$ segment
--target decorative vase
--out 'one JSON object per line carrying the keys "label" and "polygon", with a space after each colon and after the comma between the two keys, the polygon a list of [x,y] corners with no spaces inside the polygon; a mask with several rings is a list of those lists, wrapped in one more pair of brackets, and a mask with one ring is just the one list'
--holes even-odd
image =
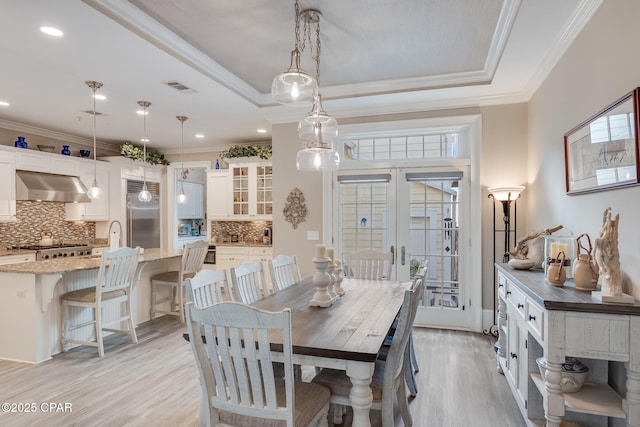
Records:
{"label": "decorative vase", "polygon": [[18,141],[17,139],[14,143],[14,147],[27,149],[28,148],[28,144],[25,140],[25,137],[23,136],[18,136]]}
{"label": "decorative vase", "polygon": [[[576,240],[577,245],[576,258],[573,264],[573,278],[577,290],[591,291],[596,289],[599,275],[598,272],[598,268],[592,256],[592,245],[589,237],[586,233],[579,236]],[[580,240],[584,237],[586,237],[588,247],[583,246]]]}
{"label": "decorative vase", "polygon": [[71,154],[71,152],[68,145],[63,145],[63,149],[61,150],[61,154],[63,155],[70,156]]}
{"label": "decorative vase", "polygon": [[562,251],[560,251],[557,257],[557,259],[553,259],[549,265],[547,271],[547,279],[549,283],[553,286],[559,287],[563,287],[567,277],[566,272],[564,268],[565,259],[565,253]]}

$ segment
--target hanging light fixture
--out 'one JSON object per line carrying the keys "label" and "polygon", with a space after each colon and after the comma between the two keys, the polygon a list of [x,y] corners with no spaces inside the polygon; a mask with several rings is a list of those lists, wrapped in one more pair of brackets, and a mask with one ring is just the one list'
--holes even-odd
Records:
{"label": "hanging light fixture", "polygon": [[272,86],[272,97],[274,101],[283,104],[290,104],[311,101],[317,88],[317,83],[306,71],[302,69],[300,64],[301,54],[305,48],[305,40],[309,26],[306,20],[304,25],[302,39],[300,36],[300,27],[301,15],[299,11],[299,7],[298,0],[295,0],[295,44],[294,49],[291,53],[291,60],[289,68],[276,76],[273,81]]}
{"label": "hanging light fixture", "polygon": [[147,137],[146,124],[147,108],[152,104],[147,101],[138,101],[138,105],[140,105],[143,109],[143,124],[144,128],[143,147],[143,186],[142,190],[138,193],[138,199],[142,202],[150,202],[152,198],[152,194],[148,191],[146,183],[146,149]]}
{"label": "hanging light fixture", "polygon": [[298,135],[302,142],[303,148],[297,152],[296,162],[298,170],[316,170],[337,168],[340,163],[340,155],[332,147],[338,140],[338,125],[336,120],[325,111],[322,105],[322,96],[320,92],[320,58],[321,54],[320,25],[321,13],[313,9],[301,11],[301,16],[307,26],[315,24],[316,34],[316,48],[314,57],[316,64],[316,75],[317,89],[311,111],[298,123]]}
{"label": "hanging light fixture", "polygon": [[101,82],[94,81],[86,81],[85,83],[93,92],[93,111],[92,109],[93,117],[93,148],[94,170],[94,177],[93,182],[91,186],[88,190],[87,195],[91,200],[99,199],[102,195],[102,191],[99,187],[97,181],[97,172],[96,149],[96,90],[103,86]]}
{"label": "hanging light fixture", "polygon": [[[189,118],[185,116],[175,116],[181,123],[181,174],[184,178],[185,173],[184,166],[184,152],[183,148],[184,140],[184,122]],[[186,203],[187,197],[184,192],[183,181],[180,181],[181,187],[180,193],[177,198],[177,203],[182,204]]]}

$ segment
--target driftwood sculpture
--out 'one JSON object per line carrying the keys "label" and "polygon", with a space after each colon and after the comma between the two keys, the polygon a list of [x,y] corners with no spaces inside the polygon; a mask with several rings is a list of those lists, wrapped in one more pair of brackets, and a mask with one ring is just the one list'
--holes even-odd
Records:
{"label": "driftwood sculpture", "polygon": [[619,213],[612,220],[611,209],[609,206],[604,212],[603,217],[603,224],[600,233],[600,237],[595,240],[594,257],[599,269],[599,274],[602,279],[602,286],[601,293],[605,296],[622,296],[622,283],[618,245],[618,235]]}
{"label": "driftwood sculpture", "polygon": [[517,241],[516,245],[513,251],[508,252],[509,255],[516,259],[529,259],[529,246],[528,242],[541,236],[545,235],[549,235],[563,228],[563,225],[558,226],[554,227],[531,232],[526,236]]}

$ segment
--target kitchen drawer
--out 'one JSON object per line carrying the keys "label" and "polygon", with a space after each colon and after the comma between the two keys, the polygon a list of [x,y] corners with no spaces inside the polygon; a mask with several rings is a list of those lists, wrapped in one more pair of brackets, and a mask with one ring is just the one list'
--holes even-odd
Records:
{"label": "kitchen drawer", "polygon": [[0,265],[4,265],[21,263],[35,261],[35,253],[29,253],[31,254],[10,255],[0,256]]}
{"label": "kitchen drawer", "polygon": [[272,253],[272,247],[249,247],[249,260],[254,261],[265,261],[269,260],[273,258]]}
{"label": "kitchen drawer", "polygon": [[524,319],[526,298],[524,294],[514,285],[511,282],[507,281],[507,285],[506,298],[511,304],[517,310],[513,311],[518,313],[522,319]]}
{"label": "kitchen drawer", "polygon": [[526,304],[526,309],[525,320],[528,327],[533,336],[542,344],[544,339],[544,310],[539,306],[535,303],[529,299],[527,299]]}
{"label": "kitchen drawer", "polygon": [[216,245],[217,256],[238,256],[242,257],[246,259],[248,255],[248,246],[224,246]]}

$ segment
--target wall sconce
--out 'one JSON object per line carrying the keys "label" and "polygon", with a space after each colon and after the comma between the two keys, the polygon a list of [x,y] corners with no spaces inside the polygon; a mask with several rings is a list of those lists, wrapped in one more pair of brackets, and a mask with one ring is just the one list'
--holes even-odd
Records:
{"label": "wall sconce", "polygon": [[[513,187],[492,187],[487,189],[490,193],[488,197],[493,199],[494,203],[493,216],[493,259],[494,265],[496,260],[496,234],[504,231],[504,246],[502,263],[509,262],[509,256],[508,252],[511,246],[511,234],[513,233],[515,241],[517,225],[516,211],[517,205],[516,201],[525,187],[521,186],[515,186]],[[497,313],[496,308],[496,273],[494,267],[493,300],[493,307],[494,319],[493,324],[489,330],[484,332],[486,334],[490,333],[494,336],[498,335],[497,321],[496,317]],[[500,229],[496,229],[496,202],[501,202],[504,228]],[[511,219],[511,205],[513,201],[514,214],[513,229]]]}

